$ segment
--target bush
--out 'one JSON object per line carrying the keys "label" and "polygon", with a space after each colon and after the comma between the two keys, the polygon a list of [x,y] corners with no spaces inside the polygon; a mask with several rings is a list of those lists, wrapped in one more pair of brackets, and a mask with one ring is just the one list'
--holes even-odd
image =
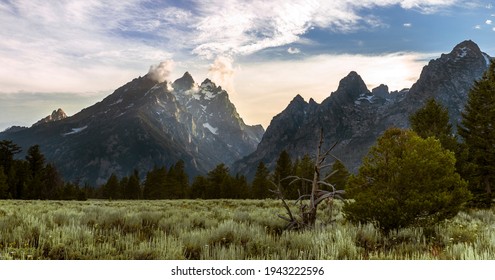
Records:
{"label": "bush", "polygon": [[394,128],[386,131],[383,136],[378,139],[376,146],[372,147],[357,175],[350,178],[347,187],[347,193],[355,202],[347,202],[344,208],[345,217],[353,222],[372,222],[385,233],[394,230],[410,226],[431,226],[441,221],[455,216],[470,196],[467,185],[455,171],[455,158],[453,153],[443,148],[438,140],[431,138],[423,139],[413,132]]}

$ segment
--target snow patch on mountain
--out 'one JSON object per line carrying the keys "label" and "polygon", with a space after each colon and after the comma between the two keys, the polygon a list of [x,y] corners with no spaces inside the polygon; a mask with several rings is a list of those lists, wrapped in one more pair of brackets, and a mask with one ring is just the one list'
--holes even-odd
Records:
{"label": "snow patch on mountain", "polygon": [[490,65],[491,59],[486,53],[483,53],[483,57],[485,58],[486,64],[488,66]]}
{"label": "snow patch on mountain", "polygon": [[216,135],[218,135],[218,128],[216,128],[212,126],[208,123],[204,123],[203,126],[205,128],[206,128],[212,133]]}
{"label": "snow patch on mountain", "polygon": [[84,130],[87,129],[88,126],[87,125],[82,127],[76,128],[72,128],[71,131],[72,132],[64,133],[63,136],[71,135],[79,133]]}

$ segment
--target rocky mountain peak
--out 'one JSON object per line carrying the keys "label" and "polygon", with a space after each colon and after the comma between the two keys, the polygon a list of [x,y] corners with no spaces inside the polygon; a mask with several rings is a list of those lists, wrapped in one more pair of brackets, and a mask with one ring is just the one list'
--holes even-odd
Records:
{"label": "rocky mountain peak", "polygon": [[358,75],[355,71],[351,71],[347,76],[342,79],[339,83],[338,89],[330,95],[337,101],[343,103],[347,103],[355,101],[360,96],[364,94],[369,94],[369,91],[366,85],[360,75]]}
{"label": "rocky mountain peak", "polygon": [[175,81],[174,82],[172,85],[174,89],[179,90],[188,90],[194,87],[195,83],[194,79],[193,78],[189,72],[185,72],[183,76]]}
{"label": "rocky mountain peak", "polygon": [[200,87],[205,88],[216,88],[216,84],[209,79],[207,78],[201,83]]}
{"label": "rocky mountain peak", "polygon": [[460,43],[454,47],[452,52],[451,53],[451,54],[455,54],[459,56],[466,55],[464,54],[470,53],[474,53],[481,54],[481,51],[478,45],[474,42],[470,40],[467,40]]}
{"label": "rocky mountain peak", "polygon": [[32,125],[35,126],[46,123],[62,120],[66,118],[67,118],[67,116],[65,112],[60,108],[57,108],[59,109],[53,111],[50,115],[40,120],[34,124]]}
{"label": "rocky mountain peak", "polygon": [[372,94],[377,97],[384,98],[389,98],[390,93],[387,85],[382,84],[377,87],[372,89]]}

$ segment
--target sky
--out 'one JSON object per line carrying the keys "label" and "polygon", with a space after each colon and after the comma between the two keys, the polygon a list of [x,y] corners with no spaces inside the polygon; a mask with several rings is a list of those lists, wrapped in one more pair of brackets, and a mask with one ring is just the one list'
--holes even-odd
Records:
{"label": "sky", "polygon": [[151,69],[161,69],[162,78],[172,82],[188,70],[199,84],[207,77],[227,90],[241,117],[249,124],[261,124],[266,128],[274,116],[282,111],[297,94],[320,102],[337,89],[339,81],[351,71],[357,71],[370,89],[386,83],[392,91],[411,87],[428,61],[450,51],[458,43],[471,38],[485,52],[495,57],[495,1],[481,0],[464,1],[450,0],[359,0],[309,1],[295,0],[200,0],[178,1],[134,0],[61,0],[55,1],[33,0],[0,0],[0,114],[0,131],[12,125],[28,126],[59,108],[72,115],[104,98],[116,89],[134,78],[145,75]]}

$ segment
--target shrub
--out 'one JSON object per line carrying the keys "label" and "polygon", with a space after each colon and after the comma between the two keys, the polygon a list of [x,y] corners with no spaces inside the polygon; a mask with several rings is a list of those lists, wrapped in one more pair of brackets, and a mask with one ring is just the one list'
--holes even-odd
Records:
{"label": "shrub", "polygon": [[350,178],[348,182],[347,193],[355,202],[347,202],[344,208],[345,217],[353,222],[371,222],[377,225],[384,233],[409,226],[431,226],[441,221],[455,216],[470,196],[467,185],[455,171],[455,158],[453,153],[443,148],[438,140],[431,138],[423,139],[410,130],[389,129],[378,140],[376,146],[372,147],[357,175]]}

